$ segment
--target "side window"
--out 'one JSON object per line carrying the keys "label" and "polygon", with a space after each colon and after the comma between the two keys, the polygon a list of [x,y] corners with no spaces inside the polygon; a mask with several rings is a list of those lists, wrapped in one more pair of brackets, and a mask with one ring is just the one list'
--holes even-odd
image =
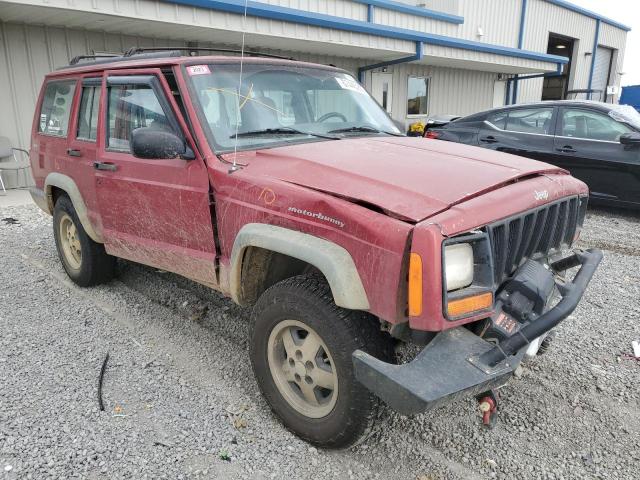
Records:
{"label": "side window", "polygon": [[107,149],[129,152],[131,132],[137,128],[148,127],[170,131],[174,131],[153,89],[147,85],[117,85],[109,87],[107,138]]}
{"label": "side window", "polygon": [[553,108],[536,108],[532,109],[519,109],[509,111],[505,130],[524,133],[547,134],[551,134],[551,121],[553,114]]}
{"label": "side window", "polygon": [[43,134],[62,137],[66,137],[68,132],[70,112],[76,85],[76,79],[69,81],[57,81],[49,82],[46,86],[39,117],[38,131]]}
{"label": "side window", "polygon": [[508,113],[507,111],[500,111],[489,115],[485,120],[490,123],[496,127],[500,129],[505,130]]}
{"label": "side window", "polygon": [[577,109],[565,109],[562,114],[560,135],[566,137],[571,137],[594,140],[600,140],[617,142],[622,134],[632,132],[632,129],[608,116],[600,113]]}
{"label": "side window", "polygon": [[77,138],[82,140],[93,141],[95,142],[97,137],[97,126],[101,87],[102,86],[96,85],[94,86],[83,86],[80,105],[78,113],[78,117]]}

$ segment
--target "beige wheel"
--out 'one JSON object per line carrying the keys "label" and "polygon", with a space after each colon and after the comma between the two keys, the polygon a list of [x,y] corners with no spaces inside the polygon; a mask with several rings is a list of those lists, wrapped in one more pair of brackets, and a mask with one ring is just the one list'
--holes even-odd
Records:
{"label": "beige wheel", "polygon": [[70,268],[76,270],[80,270],[82,262],[82,249],[78,231],[71,217],[65,213],[61,218],[59,224],[59,237],[64,257]]}
{"label": "beige wheel", "polygon": [[310,418],[321,418],[330,414],[336,403],[338,395],[338,379],[331,354],[320,336],[311,328],[298,320],[283,320],[273,328],[268,341],[268,360],[269,368],[277,388],[282,396],[292,408],[303,415]]}

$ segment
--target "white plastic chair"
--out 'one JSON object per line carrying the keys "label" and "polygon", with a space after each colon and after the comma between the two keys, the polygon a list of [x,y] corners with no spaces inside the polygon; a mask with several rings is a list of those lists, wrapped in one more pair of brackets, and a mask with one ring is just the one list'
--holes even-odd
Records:
{"label": "white plastic chair", "polygon": [[3,195],[6,195],[6,190],[2,175],[2,170],[13,170],[17,171],[28,168],[28,165],[22,167],[18,166],[12,167],[3,167],[2,160],[8,158],[12,158],[15,164],[18,165],[18,161],[15,155],[15,151],[20,151],[24,153],[29,157],[29,151],[19,148],[12,147],[9,139],[5,137],[0,137],[0,185],[3,191]]}

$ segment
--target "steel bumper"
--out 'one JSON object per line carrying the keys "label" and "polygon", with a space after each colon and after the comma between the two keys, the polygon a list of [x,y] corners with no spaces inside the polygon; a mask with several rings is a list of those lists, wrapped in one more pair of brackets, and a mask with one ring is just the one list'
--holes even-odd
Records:
{"label": "steel bumper", "polygon": [[571,314],[579,302],[602,258],[602,252],[595,250],[577,251],[570,256],[549,266],[550,270],[556,273],[577,266],[581,268],[570,283],[556,277],[555,283],[562,298],[555,306],[531,321],[523,321],[520,329],[497,345],[486,341],[462,326],[438,333],[413,361],[403,365],[396,365],[383,362],[360,350],[355,351],[352,355],[356,378],[367,388],[399,413],[407,415],[424,412],[464,396],[473,396],[505,384],[520,362],[529,343],[552,329]]}

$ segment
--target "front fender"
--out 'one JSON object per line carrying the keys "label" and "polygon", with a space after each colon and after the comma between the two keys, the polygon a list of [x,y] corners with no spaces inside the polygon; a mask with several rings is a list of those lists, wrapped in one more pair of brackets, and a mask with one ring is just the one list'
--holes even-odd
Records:
{"label": "front fender", "polygon": [[251,223],[242,227],[236,236],[231,254],[229,284],[230,294],[234,301],[239,304],[244,304],[241,293],[242,271],[242,262],[244,251],[247,247],[257,247],[287,255],[309,263],[321,271],[326,278],[331,289],[335,303],[341,307],[356,310],[369,310],[370,306],[365,290],[352,257],[346,249],[327,240],[322,239],[315,236],[281,227],[265,224]]}

